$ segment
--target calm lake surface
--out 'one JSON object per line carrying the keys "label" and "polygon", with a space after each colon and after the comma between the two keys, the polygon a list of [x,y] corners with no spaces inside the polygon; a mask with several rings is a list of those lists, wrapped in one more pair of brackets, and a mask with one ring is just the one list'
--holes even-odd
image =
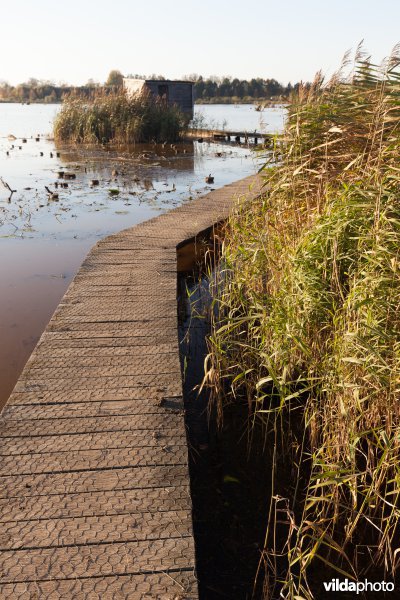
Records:
{"label": "calm lake surface", "polygon": [[219,129],[225,128],[227,130],[236,131],[245,131],[250,132],[257,131],[269,133],[275,133],[282,130],[284,124],[285,110],[281,107],[275,107],[267,108],[259,112],[255,110],[255,105],[244,104],[230,105],[218,104],[220,105],[195,105],[195,117],[204,119],[205,124],[210,126],[210,128]]}
{"label": "calm lake surface", "polygon": [[[244,147],[193,142],[179,144],[178,154],[171,146],[143,145],[115,150],[103,150],[98,148],[58,146],[51,140],[52,122],[60,105],[34,105],[0,104],[0,272],[0,408],[6,401],[22,369],[61,298],[87,253],[99,238],[136,224],[217,188],[254,173],[262,163],[263,159]],[[261,129],[267,132],[277,132],[283,128],[284,108],[269,108],[257,113],[252,105],[199,105],[195,110],[209,126],[252,131]],[[74,173],[76,178],[69,181],[66,189],[58,189],[59,201],[51,201],[46,186],[54,192],[59,170]],[[205,184],[205,178],[211,172],[216,182],[211,186]],[[2,181],[15,191],[12,196]],[[92,179],[99,180],[99,185],[91,186]],[[110,189],[119,191],[117,195],[110,195]]]}

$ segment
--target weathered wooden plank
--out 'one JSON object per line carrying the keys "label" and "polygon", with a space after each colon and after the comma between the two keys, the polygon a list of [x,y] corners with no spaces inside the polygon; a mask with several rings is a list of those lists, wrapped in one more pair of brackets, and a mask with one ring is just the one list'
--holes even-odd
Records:
{"label": "weathered wooden plank", "polygon": [[139,515],[130,513],[109,515],[44,519],[24,521],[14,521],[2,523],[0,535],[0,553],[8,550],[12,550],[74,546],[80,546],[118,542],[132,542],[136,541],[166,539],[173,537],[189,537],[191,533],[191,515],[187,505],[183,510],[171,510],[159,512],[144,512]]}
{"label": "weathered wooden plank", "polygon": [[[144,399],[140,399],[132,400],[80,402],[70,403],[63,402],[59,403],[22,405],[8,404],[2,416],[12,420],[39,419],[47,419],[81,417],[116,416],[128,415],[153,414],[165,414],[159,400],[155,399]],[[0,448],[0,455],[4,448],[4,444]]]}
{"label": "weathered wooden plank", "polygon": [[[86,350],[73,352],[73,351],[61,353],[56,351],[36,353],[33,357],[27,364],[27,368],[31,369],[36,368],[43,368],[43,358],[45,358],[45,366],[48,368],[67,368],[76,367],[80,368],[107,367],[129,367],[138,364],[142,367],[143,365],[153,367],[155,362],[154,355],[156,354],[163,361],[167,360],[174,365],[176,364],[176,356],[170,352],[170,344],[166,352],[157,352],[157,346],[147,348],[144,354],[143,349],[134,348],[133,353],[125,350],[119,354],[115,352],[105,352],[93,353]],[[176,343],[175,350],[178,351],[178,343]]]}
{"label": "weathered wooden plank", "polygon": [[181,385],[179,381],[175,381],[174,384],[148,386],[142,385],[132,388],[116,388],[80,390],[72,391],[68,390],[52,392],[52,391],[29,389],[22,391],[14,390],[7,405],[53,404],[90,402],[143,399],[160,400],[163,395],[177,395],[181,393]]}
{"label": "weathered wooden plank", "polygon": [[95,432],[76,434],[47,435],[34,437],[4,437],[0,449],[0,456],[5,457],[30,455],[54,452],[68,452],[82,450],[105,450],[123,448],[128,448],[132,450],[146,446],[160,449],[164,446],[169,446],[181,438],[181,427],[171,428],[167,422],[165,427],[147,429],[130,431],[115,431],[110,435],[109,431],[97,433]]}
{"label": "weathered wooden plank", "polygon": [[65,391],[69,390],[71,393],[76,390],[92,390],[97,388],[102,389],[109,388],[114,389],[147,387],[145,386],[154,387],[163,384],[168,385],[177,381],[178,374],[167,372],[165,373],[161,372],[156,374],[146,374],[127,376],[108,376],[105,374],[100,377],[80,376],[72,379],[62,378],[29,378],[25,379],[25,374],[20,378],[14,389],[19,392],[26,391]]}
{"label": "weathered wooden plank", "polygon": [[153,487],[91,492],[84,492],[72,494],[53,494],[17,497],[13,497],[5,499],[0,499],[0,522],[52,519],[57,519],[71,517],[80,517],[97,515],[130,514],[139,514],[149,512],[157,513],[172,510],[183,510],[190,507],[189,486],[182,485],[178,487]]}
{"label": "weathered wooden plank", "polygon": [[[46,473],[53,473],[107,469],[127,467],[161,465],[187,465],[187,447],[184,440],[176,438],[169,440],[170,444],[148,446],[144,445],[139,447],[106,448],[91,450],[53,452],[36,454],[3,456],[1,460],[0,471],[0,476],[16,474],[24,475]],[[185,445],[177,445],[180,440]]]}
{"label": "weathered wooden plank", "polygon": [[[31,364],[31,361],[35,361],[43,356],[46,356],[46,364],[51,364],[51,360],[60,360],[77,359],[81,365],[80,357],[86,358],[93,361],[100,361],[96,364],[103,364],[100,362],[112,358],[120,357],[127,361],[137,356],[143,356],[144,352],[143,347],[135,344],[134,346],[127,346],[121,347],[117,346],[111,347],[101,347],[97,346],[94,351],[90,348],[65,348],[61,347],[57,348],[52,347],[51,352],[39,345],[27,364]],[[146,344],[145,356],[155,355],[170,354],[171,343],[162,343],[158,344]],[[178,341],[176,341],[175,349],[178,350]]]}
{"label": "weathered wooden plank", "polygon": [[74,435],[83,433],[128,431],[145,430],[157,431],[167,424],[170,428],[174,427],[180,429],[182,440],[184,431],[183,418],[183,414],[171,410],[167,413],[165,408],[164,413],[136,415],[129,419],[125,416],[83,417],[52,419],[27,419],[19,421],[4,419],[0,420],[0,425],[2,432],[2,437],[17,437],[50,436],[61,434],[70,434]]}
{"label": "weathered wooden plank", "polygon": [[106,575],[100,577],[86,578],[59,579],[50,581],[41,581],[14,583],[0,585],[0,598],[4,599],[19,598],[23,600],[37,600],[41,599],[58,600],[65,600],[70,598],[76,600],[155,600],[167,600],[184,598],[186,600],[196,600],[198,596],[197,591],[197,581],[192,569],[179,570],[171,569],[166,572],[114,576]]}
{"label": "weathered wooden plank", "polygon": [[109,376],[116,375],[154,374],[158,372],[172,372],[178,376],[180,372],[179,363],[175,354],[171,352],[158,354],[158,361],[155,360],[154,355],[147,356],[142,353],[142,355],[137,355],[133,358],[124,356],[105,359],[100,358],[84,359],[80,359],[69,357],[55,359],[49,352],[49,359],[41,360],[37,356],[35,360],[31,360],[24,371],[25,378],[31,377],[35,378],[39,376],[42,378],[64,378],[66,373],[70,373],[72,367],[76,373],[82,372],[87,373],[89,377],[98,377],[105,374]]}
{"label": "weathered wooden plank", "polygon": [[104,469],[103,470],[30,475],[8,475],[0,478],[0,498],[10,498],[15,497],[20,498],[40,495],[63,494],[73,494],[98,491],[140,488],[147,488],[188,485],[186,465],[161,466],[157,465],[148,467],[136,467]]}
{"label": "weathered wooden plank", "polygon": [[183,537],[179,536],[174,538],[146,541],[127,542],[79,546],[7,551],[0,553],[0,583],[33,581],[87,577],[96,577],[108,575],[118,575],[137,574],[143,572],[164,572],[169,570],[194,569],[194,550],[192,537]]}

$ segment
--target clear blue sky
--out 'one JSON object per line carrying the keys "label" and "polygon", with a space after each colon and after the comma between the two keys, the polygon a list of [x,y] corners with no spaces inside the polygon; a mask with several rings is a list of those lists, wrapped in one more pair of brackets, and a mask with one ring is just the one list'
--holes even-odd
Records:
{"label": "clear blue sky", "polygon": [[103,82],[110,70],[116,68],[124,73],[161,74],[174,79],[192,73],[207,75],[230,75],[242,78],[273,77],[284,83],[311,79],[319,68],[329,73],[337,68],[345,51],[356,46],[362,38],[372,57],[380,62],[400,39],[400,0],[197,0],[65,0],[3,0],[0,39],[0,79],[15,84],[33,77],[79,84],[85,83],[90,78]]}

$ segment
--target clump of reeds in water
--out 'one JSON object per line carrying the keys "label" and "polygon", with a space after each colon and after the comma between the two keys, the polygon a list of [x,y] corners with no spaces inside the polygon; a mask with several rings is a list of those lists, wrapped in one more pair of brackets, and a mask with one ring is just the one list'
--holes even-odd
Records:
{"label": "clump of reeds in water", "polygon": [[267,446],[273,446],[272,491],[264,549],[260,566],[265,567],[265,598],[313,598],[322,580],[332,577],[358,579],[374,572],[376,581],[394,578],[400,562],[400,89],[398,48],[381,66],[372,65],[359,48],[351,75],[345,77],[340,70],[326,85],[319,74],[310,89],[300,89],[290,108],[285,134],[276,140],[274,165],[265,165],[265,190],[261,199],[240,206],[228,225],[222,263],[224,272],[219,289],[215,289],[218,316],[210,342],[207,377],[218,399],[221,415],[224,403],[245,396],[254,415],[265,426]]}
{"label": "clump of reeds in water", "polygon": [[170,142],[178,140],[185,124],[184,116],[177,107],[167,105],[163,99],[155,98],[149,94],[129,95],[123,90],[110,92],[101,90],[93,94],[90,98],[74,95],[69,96],[64,100],[63,105],[54,122],[54,135],[56,140],[65,142],[82,143],[104,143],[113,142],[121,144],[128,144],[140,142]]}

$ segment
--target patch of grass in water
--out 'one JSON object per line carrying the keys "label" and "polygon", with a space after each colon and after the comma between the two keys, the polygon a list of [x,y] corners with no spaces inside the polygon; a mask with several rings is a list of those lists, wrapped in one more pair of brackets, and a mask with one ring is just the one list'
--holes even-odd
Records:
{"label": "patch of grass in water", "polygon": [[123,90],[114,92],[98,91],[90,99],[76,95],[70,95],[64,100],[62,108],[57,115],[54,122],[54,139],[59,142],[88,143],[97,143],[104,144],[110,142],[122,144],[129,144],[141,142],[172,142],[178,140],[185,125],[185,117],[176,106],[167,106],[161,99],[154,98],[149,94],[129,96]]}

